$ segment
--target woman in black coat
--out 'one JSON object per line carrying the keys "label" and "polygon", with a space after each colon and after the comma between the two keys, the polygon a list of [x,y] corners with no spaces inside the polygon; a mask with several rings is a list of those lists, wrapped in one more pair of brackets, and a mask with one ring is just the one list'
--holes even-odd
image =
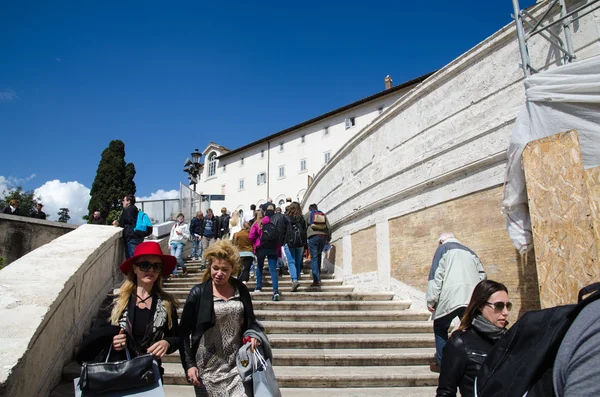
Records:
{"label": "woman in black coat", "polygon": [[[239,273],[240,259],[238,251],[229,240],[220,240],[205,251],[203,256],[209,265],[202,279],[202,283],[193,287],[186,301],[181,318],[180,329],[183,347],[180,352],[182,364],[189,382],[194,385],[196,396],[209,397],[245,397],[248,385],[243,384],[236,365],[236,356],[246,337],[245,333],[250,330],[261,331],[254,314],[250,293],[245,285],[231,275]],[[257,338],[247,336],[252,345],[252,350],[261,343]]]}
{"label": "woman in black coat", "polygon": [[161,376],[164,372],[160,361],[163,356],[179,350],[181,342],[178,331],[178,321],[176,300],[162,289],[162,279],[171,273],[176,264],[175,256],[163,255],[159,244],[154,242],[145,242],[138,245],[132,258],[125,261],[119,268],[127,276],[121,285],[118,293],[112,294],[102,303],[94,325],[82,343],[76,359],[79,363],[104,361],[111,350],[109,361],[126,360],[126,348],[131,357],[151,353],[158,362]]}
{"label": "woman in black coat", "polygon": [[507,320],[512,304],[508,299],[508,290],[503,284],[490,280],[483,280],[475,287],[469,304],[461,321],[460,327],[451,336],[443,351],[440,376],[436,397],[455,397],[459,388],[462,397],[474,397],[474,380],[480,368],[488,353],[499,338],[506,332]]}

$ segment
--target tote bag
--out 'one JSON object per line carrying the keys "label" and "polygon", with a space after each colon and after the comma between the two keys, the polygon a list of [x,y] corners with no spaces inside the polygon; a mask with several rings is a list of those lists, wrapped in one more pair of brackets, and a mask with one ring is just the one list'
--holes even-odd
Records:
{"label": "tote bag", "polygon": [[270,360],[265,360],[263,356],[255,349],[254,354],[252,379],[253,385],[254,397],[282,397]]}

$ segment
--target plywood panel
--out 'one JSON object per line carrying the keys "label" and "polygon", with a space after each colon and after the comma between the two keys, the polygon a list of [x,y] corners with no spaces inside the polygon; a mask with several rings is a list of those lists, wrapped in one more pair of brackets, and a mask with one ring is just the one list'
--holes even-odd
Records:
{"label": "plywood panel", "polygon": [[375,226],[365,229],[351,235],[352,247],[352,270],[353,274],[377,271],[377,255],[376,232]]}
{"label": "plywood panel", "polygon": [[531,142],[526,147],[523,153],[523,159],[536,256],[538,278],[542,308],[576,302],[578,292],[581,287],[599,279],[598,262],[587,189],[579,145],[577,131],[570,131]]}
{"label": "plywood panel", "polygon": [[425,292],[432,258],[437,247],[437,238],[443,232],[453,232],[461,242],[475,251],[480,258],[490,279],[504,283],[508,288],[511,300],[515,305],[511,316],[513,321],[525,311],[539,309],[539,296],[534,255],[530,255],[527,260],[521,257],[513,246],[507,234],[505,217],[500,213],[502,197],[502,187],[495,187],[396,218],[389,221],[390,233],[391,272],[392,277]]}
{"label": "plywood panel", "polygon": [[600,248],[600,166],[585,170],[586,183],[588,190],[589,199],[592,221],[597,253]]}

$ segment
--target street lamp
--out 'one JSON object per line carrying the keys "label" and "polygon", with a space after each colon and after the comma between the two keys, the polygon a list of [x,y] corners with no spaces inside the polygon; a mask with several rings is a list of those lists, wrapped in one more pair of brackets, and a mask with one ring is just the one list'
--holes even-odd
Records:
{"label": "street lamp", "polygon": [[189,185],[193,185],[194,193],[196,190],[196,186],[200,178],[201,171],[203,164],[200,162],[202,154],[196,149],[191,155],[192,159],[187,158],[184,164],[184,170],[182,170],[188,174]]}

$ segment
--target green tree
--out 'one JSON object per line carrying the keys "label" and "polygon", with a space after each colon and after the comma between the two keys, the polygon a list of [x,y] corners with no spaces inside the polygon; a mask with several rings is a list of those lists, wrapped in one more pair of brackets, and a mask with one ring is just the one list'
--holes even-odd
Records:
{"label": "green tree", "polygon": [[7,191],[2,191],[3,198],[0,198],[0,209],[1,209],[7,206],[11,200],[15,199],[19,202],[19,206],[17,211],[17,215],[25,216],[29,217],[31,212],[34,208],[37,202],[41,202],[41,196],[35,196],[34,190],[23,191],[23,187],[19,186],[15,188],[11,188]]}
{"label": "green tree", "polygon": [[67,208],[60,208],[58,213],[57,213],[59,217],[58,220],[58,222],[65,223],[67,223],[70,218],[69,211],[69,209]]}
{"label": "green tree", "polygon": [[99,210],[103,219],[109,219],[109,214],[113,211],[121,209],[121,202],[124,196],[128,194],[135,194],[136,190],[136,186],[133,180],[136,174],[134,163],[125,163],[125,146],[123,142],[119,140],[113,140],[103,152],[98,166],[96,175],[90,193],[91,198],[88,207],[88,219],[92,219],[94,210]]}

